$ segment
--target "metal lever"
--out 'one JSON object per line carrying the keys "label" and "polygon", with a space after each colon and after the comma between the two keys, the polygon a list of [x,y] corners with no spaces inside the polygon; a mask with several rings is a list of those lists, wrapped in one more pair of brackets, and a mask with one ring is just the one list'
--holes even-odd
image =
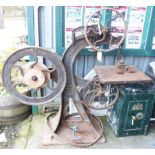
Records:
{"label": "metal lever", "polygon": [[134,123],[135,119],[136,121],[136,116],[132,116],[132,123],[131,123],[133,127]]}

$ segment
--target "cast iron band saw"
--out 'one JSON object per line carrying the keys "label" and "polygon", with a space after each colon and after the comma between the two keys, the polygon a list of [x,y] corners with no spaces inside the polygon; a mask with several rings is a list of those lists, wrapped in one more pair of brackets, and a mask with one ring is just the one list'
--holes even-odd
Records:
{"label": "cast iron band saw", "polygon": [[[62,96],[62,101],[56,115],[49,115],[47,118],[46,129],[46,133],[43,144],[65,144],[69,143],[76,146],[84,147],[92,145],[98,141],[105,142],[105,139],[103,135],[103,126],[101,120],[97,117],[91,114],[90,109],[104,109],[112,107],[116,102],[119,96],[119,91],[117,85],[113,84],[104,85],[100,83],[98,76],[94,75],[90,80],[85,79],[74,75],[73,70],[73,66],[76,58],[81,50],[89,46],[92,52],[109,52],[115,49],[120,49],[125,37],[126,31],[126,27],[124,17],[116,9],[110,8],[104,8],[97,11],[91,15],[84,29],[84,34],[76,37],[76,32],[83,29],[83,27],[79,27],[73,31],[72,39],[72,43],[66,50],[63,55],[62,60],[53,50],[52,52],[46,49],[38,47],[28,47],[18,50],[7,59],[4,65],[2,77],[4,85],[10,94],[14,96],[24,104],[33,105],[39,105],[48,103],[52,101],[60,95]],[[124,30],[121,36],[114,36],[113,33],[118,28],[111,26],[111,22],[117,18],[121,19],[124,27]],[[114,12],[114,16],[103,25],[102,20],[102,10]],[[68,114],[69,99],[71,99],[77,109],[78,113]],[[31,91],[31,95],[26,95],[22,93],[17,88],[22,85],[29,88],[27,89]],[[12,70],[19,70],[20,78],[16,79],[12,79]],[[90,25],[89,22],[95,17],[99,18],[96,24]],[[101,101],[96,104],[93,103],[97,100]],[[30,62],[28,57],[33,58]]]}

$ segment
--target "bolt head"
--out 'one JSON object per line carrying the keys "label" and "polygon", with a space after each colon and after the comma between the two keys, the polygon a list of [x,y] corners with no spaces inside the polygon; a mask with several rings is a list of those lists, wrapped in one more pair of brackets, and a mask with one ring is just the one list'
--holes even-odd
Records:
{"label": "bolt head", "polygon": [[36,76],[32,76],[32,80],[35,81],[39,80],[38,79],[38,77]]}

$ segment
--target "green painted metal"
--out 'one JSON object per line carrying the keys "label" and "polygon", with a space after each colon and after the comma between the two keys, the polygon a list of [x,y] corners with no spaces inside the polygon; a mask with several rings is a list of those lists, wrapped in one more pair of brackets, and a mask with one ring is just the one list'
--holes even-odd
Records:
{"label": "green painted metal", "polygon": [[[103,21],[104,25],[106,26],[110,18],[111,20],[112,16],[112,11],[110,10],[103,10],[102,13],[103,18],[104,16]],[[100,48],[105,48],[105,49],[110,47],[108,46],[110,45],[106,45]],[[108,26],[112,26],[110,25],[112,24],[108,25]]]}
{"label": "green painted metal", "polygon": [[[126,27],[128,30],[129,20],[130,16],[131,6],[128,6],[127,16],[126,23]],[[126,46],[126,37],[124,41],[123,48],[127,47]],[[126,32],[126,34],[127,34],[127,33]]]}
{"label": "green painted metal", "polygon": [[[143,28],[143,32],[141,45],[141,49],[145,49],[146,45],[147,44],[145,44],[147,39],[145,38],[148,38],[148,31],[151,30],[149,29],[153,27],[150,27],[150,26],[152,19],[152,15],[153,7],[149,6],[148,6],[146,11],[145,20]],[[149,43],[149,42],[146,43],[151,44],[152,42]]]}
{"label": "green painted metal", "polygon": [[35,41],[34,34],[35,36],[34,31],[34,8],[32,6],[28,6],[27,9],[27,17],[26,15],[27,19],[28,35],[28,43],[30,46],[34,46],[35,45]]}
{"label": "green painted metal", "polygon": [[[148,13],[148,17],[149,16],[151,16],[149,23],[148,28],[147,34],[145,40],[145,46],[146,44],[145,49],[150,50],[152,49],[152,45],[153,39],[155,28],[155,7],[151,7],[151,10],[150,15]],[[145,30],[145,27],[144,28]]]}
{"label": "green painted metal", "polygon": [[56,42],[56,52],[60,55],[62,55],[64,51],[65,43],[64,44],[65,40],[64,42],[65,38],[64,40],[65,24],[64,26],[65,22],[65,8],[62,6],[57,6],[55,10],[55,19],[56,19],[55,23],[56,35],[56,40],[55,38]]}
{"label": "green painted metal", "polygon": [[[155,56],[155,50],[151,49],[153,50],[149,50],[145,49],[147,50],[141,49],[124,49],[123,47],[122,51],[122,55],[125,56],[145,56],[150,57]],[[87,49],[83,49],[80,54],[81,55],[94,56],[98,53],[94,52],[89,52],[89,50]],[[118,51],[117,49],[110,52],[106,53],[102,53],[104,54],[102,55],[109,56],[111,55],[116,56]],[[64,54],[62,53],[66,50],[63,46],[62,48],[57,48],[59,49],[58,52],[59,52],[58,54],[60,55]]]}
{"label": "green painted metal", "polygon": [[120,85],[119,88],[120,92],[120,96],[118,102],[115,104],[114,108],[110,109],[108,113],[109,113],[108,118],[108,122],[115,134],[115,135],[120,136],[129,136],[147,134],[149,130],[149,124],[155,101],[155,97],[153,88],[152,84],[141,84],[135,83],[137,84],[132,84]]}
{"label": "green painted metal", "polygon": [[[155,25],[154,22],[155,22],[154,17],[155,19],[154,7],[152,6],[148,6],[147,8],[145,21],[144,26],[144,30],[142,36],[142,44],[140,49],[127,49],[125,43],[122,50],[122,54],[125,56],[155,56],[155,50],[152,50],[152,46],[153,34]],[[64,33],[65,33],[64,29],[65,25],[64,27],[65,10],[64,6],[57,6],[56,9],[55,17],[56,21],[55,20],[56,26],[56,50],[59,55],[62,55],[65,50],[64,41]],[[95,55],[95,53],[91,52],[90,53],[87,49],[83,49],[80,54],[83,55]],[[128,26],[130,16],[130,12],[131,8],[129,5],[128,9],[127,20],[127,24]],[[107,53],[103,53],[103,55],[115,55],[117,54],[117,50]],[[82,20],[82,25],[84,22],[84,20]],[[83,19],[84,17],[84,11],[83,13]],[[84,8],[83,8],[84,10],[86,9]]]}
{"label": "green painted metal", "polygon": [[[155,50],[150,50],[136,49],[124,49],[123,47],[122,51],[122,55],[125,56],[145,56],[150,57],[155,56]],[[96,53],[97,52],[90,52],[86,49],[85,49],[79,54],[84,55],[88,55],[93,56],[94,55],[95,57]],[[118,50],[117,49],[115,50],[107,53],[103,53],[103,55],[108,56],[112,55],[115,56],[117,55]]]}
{"label": "green painted metal", "polygon": [[[27,17],[26,15],[27,19],[28,35],[28,45],[33,46],[35,45],[35,36],[34,31],[35,33],[34,28],[34,7],[32,6],[28,6],[27,9]],[[37,114],[38,112],[38,107],[36,106],[32,106],[32,114]],[[34,60],[32,59],[34,58],[30,57],[30,61]]]}

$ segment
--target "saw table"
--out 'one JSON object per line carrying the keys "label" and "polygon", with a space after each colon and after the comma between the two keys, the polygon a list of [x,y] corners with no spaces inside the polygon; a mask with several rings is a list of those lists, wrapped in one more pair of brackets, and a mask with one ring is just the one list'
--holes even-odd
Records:
{"label": "saw table", "polygon": [[116,71],[116,66],[95,66],[94,68],[96,73],[97,73],[98,76],[101,83],[106,84],[119,84],[136,83],[148,83],[152,82],[151,78],[146,75],[142,72],[138,70],[137,69],[135,73],[130,73],[126,71],[122,74],[118,74]]}

